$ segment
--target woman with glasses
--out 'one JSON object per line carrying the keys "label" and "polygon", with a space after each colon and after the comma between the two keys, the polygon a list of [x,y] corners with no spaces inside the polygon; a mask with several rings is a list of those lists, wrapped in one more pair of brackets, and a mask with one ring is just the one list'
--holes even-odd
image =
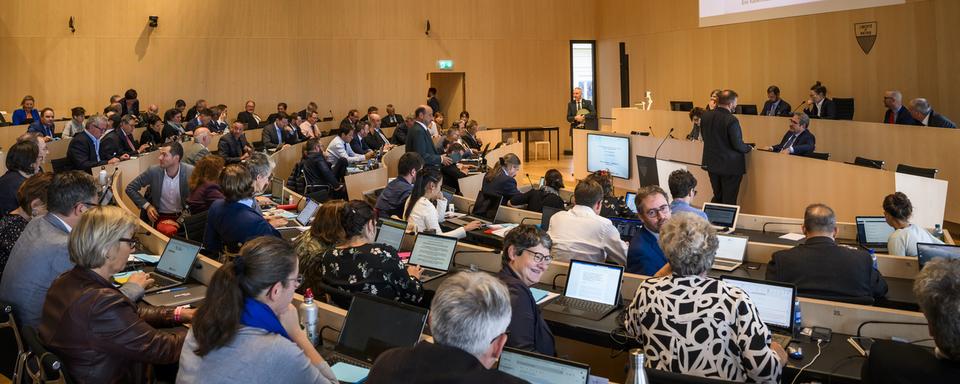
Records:
{"label": "woman with glasses", "polygon": [[276,237],[262,236],[247,242],[241,249],[238,257],[222,266],[214,275],[209,286],[205,304],[198,310],[181,352],[176,383],[225,383],[238,382],[261,383],[338,383],[335,375],[301,329],[297,309],[292,303],[293,295],[302,281],[293,247],[287,242]]}
{"label": "woman with glasses", "polygon": [[194,310],[180,307],[156,307],[131,300],[112,284],[112,276],[125,268],[128,258],[135,248],[136,241],[132,239],[138,226],[138,219],[120,208],[112,206],[93,207],[83,214],[71,232],[68,247],[71,261],[76,266],[53,281],[46,295],[39,331],[41,342],[62,359],[66,370],[73,381],[85,383],[146,382],[144,364],[170,364],[178,361],[184,338],[184,327],[170,333],[157,328],[170,328],[190,321]]}
{"label": "woman with glasses", "polygon": [[554,337],[546,323],[529,287],[539,282],[542,275],[548,268],[552,259],[550,252],[552,241],[548,234],[534,225],[521,225],[508,232],[504,240],[502,259],[503,265],[498,277],[509,289],[512,310],[511,321],[507,331],[510,335],[505,345],[552,356],[556,355]]}

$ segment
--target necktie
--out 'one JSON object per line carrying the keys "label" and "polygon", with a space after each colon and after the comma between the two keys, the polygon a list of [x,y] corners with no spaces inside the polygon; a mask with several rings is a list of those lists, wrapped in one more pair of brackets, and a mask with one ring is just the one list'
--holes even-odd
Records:
{"label": "necktie", "polygon": [[136,149],[132,142],[127,134],[123,133],[122,133],[128,146],[130,150],[136,150]]}
{"label": "necktie", "polygon": [[775,102],[777,103],[772,104],[770,109],[768,112],[768,116],[773,116],[776,114],[776,110],[779,102]]}
{"label": "necktie", "polygon": [[577,103],[577,111],[579,112],[580,109],[582,109],[581,103],[579,100]]}
{"label": "necktie", "polygon": [[791,135],[790,139],[789,137],[788,139],[784,146],[780,149],[782,150],[787,150],[792,147],[792,145],[795,140],[797,136],[798,135]]}
{"label": "necktie", "polygon": [[888,114],[889,116],[887,120],[887,123],[890,124],[894,124],[895,122],[895,112],[894,112],[891,110],[889,110]]}

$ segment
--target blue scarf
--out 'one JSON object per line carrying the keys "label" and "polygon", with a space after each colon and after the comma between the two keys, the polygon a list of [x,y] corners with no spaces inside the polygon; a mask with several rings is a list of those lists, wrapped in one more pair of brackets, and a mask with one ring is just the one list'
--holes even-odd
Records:
{"label": "blue scarf", "polygon": [[245,297],[244,309],[241,318],[241,324],[248,326],[262,329],[272,333],[279,334],[288,339],[291,339],[277,317],[271,309],[266,305],[250,297]]}

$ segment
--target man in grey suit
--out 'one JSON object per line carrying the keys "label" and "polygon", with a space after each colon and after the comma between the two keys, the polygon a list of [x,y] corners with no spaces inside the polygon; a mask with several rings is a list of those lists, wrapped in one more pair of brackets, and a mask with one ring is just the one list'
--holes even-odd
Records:
{"label": "man in grey suit", "polygon": [[[17,321],[22,326],[38,326],[41,319],[43,306],[49,287],[58,276],[74,267],[70,259],[68,248],[70,230],[79,222],[82,214],[97,203],[97,183],[91,175],[80,171],[70,171],[55,174],[47,191],[47,202],[48,214],[31,220],[13,247],[0,284],[0,300],[12,304]],[[132,301],[137,301],[143,296],[144,288],[154,281],[143,273],[135,273],[120,289]]]}
{"label": "man in grey suit", "polygon": [[183,162],[192,166],[194,166],[204,157],[210,154],[209,145],[212,139],[212,134],[208,128],[204,127],[199,127],[194,132],[194,142],[199,148],[191,154],[185,154],[185,158]]}
{"label": "man in grey suit", "polygon": [[442,165],[449,165],[453,163],[452,159],[439,153],[432,139],[427,127],[432,119],[433,111],[430,106],[420,105],[415,112],[415,118],[413,126],[409,129],[406,142],[406,152],[416,152],[423,158],[425,165],[439,168]]}
{"label": "man in grey suit", "polygon": [[[193,166],[180,163],[183,156],[183,146],[178,142],[169,142],[160,147],[159,164],[152,166],[138,176],[127,185],[125,191],[132,201],[146,213],[146,218],[162,233],[168,236],[172,236],[176,234],[180,227],[177,222],[189,195],[188,181],[193,170]],[[140,192],[145,187],[149,187],[150,193],[150,202]]]}

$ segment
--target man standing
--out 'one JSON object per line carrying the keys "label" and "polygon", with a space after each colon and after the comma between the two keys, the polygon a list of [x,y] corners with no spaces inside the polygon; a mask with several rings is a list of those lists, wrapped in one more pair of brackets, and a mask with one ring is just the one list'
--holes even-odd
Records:
{"label": "man standing", "polygon": [[930,127],[951,128],[956,128],[956,125],[946,117],[933,111],[933,110],[928,101],[923,98],[915,98],[910,103],[911,106],[910,111],[912,117],[922,125]]}
{"label": "man standing", "polygon": [[[127,185],[125,192],[130,199],[145,212],[147,217],[160,232],[169,237],[175,235],[179,227],[178,220],[189,195],[188,181],[193,170],[193,166],[180,163],[183,156],[183,146],[178,142],[169,142],[161,146],[157,165],[152,166],[138,176]],[[151,192],[151,201],[148,202],[141,192],[144,187],[149,187]]]}
{"label": "man standing", "polygon": [[718,99],[718,107],[711,111],[704,112],[701,122],[701,126],[704,143],[702,157],[702,165],[708,171],[714,196],[711,202],[736,205],[742,176],[746,173],[745,154],[753,149],[743,142],[741,129],[738,119],[732,113],[737,104],[737,92],[728,89],[720,92]]}
{"label": "man standing", "polygon": [[432,119],[433,111],[430,106],[422,105],[416,109],[414,122],[413,126],[409,129],[406,145],[406,152],[415,152],[419,154],[424,161],[425,165],[439,168],[442,165],[448,165],[453,163],[452,159],[439,153],[430,135],[428,127]]}
{"label": "man standing", "polygon": [[112,157],[107,160],[102,159],[100,152],[101,138],[105,132],[109,129],[110,123],[107,118],[101,115],[96,115],[89,118],[86,123],[84,133],[75,136],[68,145],[67,156],[74,170],[84,171],[89,173],[91,168],[101,166],[108,164],[115,164],[121,160],[116,157]]}
{"label": "man standing", "polygon": [[768,100],[766,101],[760,114],[764,116],[788,116],[792,110],[790,104],[780,98],[780,91],[779,87],[775,85],[771,85],[767,90]]}
{"label": "man standing", "polygon": [[218,141],[218,154],[224,158],[227,164],[238,163],[248,159],[253,150],[243,133],[245,123],[237,119],[231,126],[229,135],[225,135]]}
{"label": "man standing", "polygon": [[894,91],[886,91],[883,99],[884,105],[887,109],[884,118],[883,122],[889,124],[920,125],[911,115],[907,108],[902,105],[902,95],[900,91],[892,90]]}
{"label": "man standing", "polygon": [[[437,89],[431,86],[428,90],[428,96],[427,94],[428,99],[427,104],[431,109],[431,111],[436,112],[441,110],[440,102],[436,96],[437,92]],[[431,114],[432,117],[432,112]]]}
{"label": "man standing", "polygon": [[567,121],[571,123],[571,129],[581,129],[598,130],[596,111],[594,105],[590,100],[586,100],[582,98],[582,88],[576,86],[572,93],[572,100],[568,103],[567,112]]}
{"label": "man standing", "polygon": [[784,135],[780,143],[771,147],[764,148],[767,150],[785,154],[805,155],[815,151],[815,137],[808,129],[810,119],[804,112],[794,112],[790,120],[789,129]]}

